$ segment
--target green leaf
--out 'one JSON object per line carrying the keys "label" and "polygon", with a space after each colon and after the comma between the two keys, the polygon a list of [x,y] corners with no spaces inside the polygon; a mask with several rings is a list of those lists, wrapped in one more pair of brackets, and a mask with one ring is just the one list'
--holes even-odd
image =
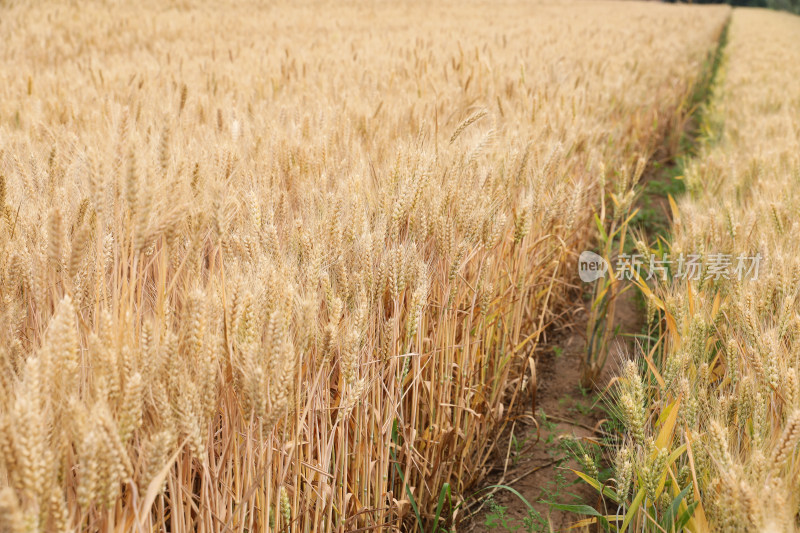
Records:
{"label": "green leaf", "polygon": [[645,490],[643,486],[639,491],[631,504],[630,508],[629,508],[619,533],[624,533],[638,510],[645,496]]}
{"label": "green leaf", "polygon": [[665,513],[665,514],[661,521],[661,525],[666,531],[670,531],[673,526],[673,523],[679,511],[681,503],[692,487],[691,482],[687,487],[682,490],[675,498]]}
{"label": "green leaf", "polygon": [[603,224],[596,212],[594,216],[594,217],[598,230],[603,242],[607,241],[608,239],[607,235],[603,226]]}
{"label": "green leaf", "polygon": [[571,471],[592,487],[600,493],[602,489],[602,494],[607,497],[614,501],[615,503],[620,504],[622,503],[619,496],[610,488],[606,486],[601,485],[599,481],[583,473],[576,470]]}
{"label": "green leaf", "polygon": [[692,517],[694,513],[695,508],[698,506],[699,502],[693,502],[688,508],[680,517],[677,522],[675,527],[676,531],[682,531],[687,523]]}
{"label": "green leaf", "polygon": [[511,487],[506,485],[492,485],[484,488],[477,492],[480,492],[485,490],[489,490],[493,488],[498,488],[502,489],[507,490],[518,497],[531,511],[536,511],[533,507],[518,491]]}
{"label": "green leaf", "polygon": [[449,502],[450,500],[450,487],[449,483],[444,483],[440,492],[434,519],[434,533],[435,533],[438,528],[438,524],[441,514],[444,503],[446,497]]}
{"label": "green leaf", "polygon": [[596,517],[606,531],[609,529],[609,524],[605,516],[592,507],[587,505],[574,505],[550,503],[549,505],[553,508],[559,510],[584,515]]}
{"label": "green leaf", "polygon": [[[423,524],[416,502],[411,491],[406,482],[402,471],[397,460],[395,447],[391,447],[391,454],[395,468],[406,490],[410,503],[415,515],[419,527],[421,531],[424,531]],[[392,435],[392,439],[395,445],[399,444],[399,437],[398,422],[396,419],[393,423]]]}

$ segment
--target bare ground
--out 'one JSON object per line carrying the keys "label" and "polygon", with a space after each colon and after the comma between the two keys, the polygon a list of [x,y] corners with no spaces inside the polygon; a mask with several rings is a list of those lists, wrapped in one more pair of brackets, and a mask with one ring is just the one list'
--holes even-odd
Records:
{"label": "bare ground", "polygon": [[[633,352],[633,344],[628,337],[619,336],[612,341],[611,355],[595,391],[582,391],[578,386],[585,343],[586,307],[578,304],[572,320],[574,327],[555,336],[539,353],[537,360],[537,412],[533,413],[529,405],[523,413],[519,413],[511,428],[501,436],[490,472],[483,484],[483,488],[495,485],[508,485],[520,493],[539,513],[543,521],[535,531],[564,531],[582,517],[574,514],[551,509],[549,505],[539,502],[544,499],[571,504],[579,502],[594,506],[599,504],[596,491],[579,480],[569,468],[579,468],[578,464],[567,457],[560,443],[564,438],[574,437],[584,441],[601,438],[604,415],[602,394],[621,362]],[[615,320],[622,332],[640,332],[644,321],[634,290],[627,290],[617,300]],[[479,494],[493,493],[494,502],[505,508],[505,517],[511,529],[523,525],[523,519],[528,516],[528,506],[516,495],[505,489],[487,489]],[[492,511],[482,498],[471,507],[472,515],[459,530],[468,532],[505,531],[502,527],[492,527]]]}

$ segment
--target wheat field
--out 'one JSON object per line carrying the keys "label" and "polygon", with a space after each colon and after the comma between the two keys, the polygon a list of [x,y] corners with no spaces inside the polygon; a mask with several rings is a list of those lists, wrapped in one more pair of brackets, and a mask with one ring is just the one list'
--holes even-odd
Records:
{"label": "wheat field", "polygon": [[717,277],[704,272],[698,281],[667,283],[649,297],[665,326],[663,360],[643,371],[644,380],[632,363],[627,367],[619,403],[630,432],[619,450],[616,473],[631,498],[637,491],[652,504],[663,495],[673,498],[663,486],[693,487],[685,501],[698,504],[691,526],[693,530],[797,532],[800,507],[800,415],[798,281],[800,270],[797,242],[800,177],[800,56],[796,44],[800,29],[799,17],[758,10],[734,10],[721,80],[711,99],[701,150],[685,169],[688,194],[676,207],[671,253],[698,251],[705,256],[724,253],[732,258],[761,256],[756,275]]}
{"label": "wheat field", "polygon": [[[460,505],[481,477],[507,415],[536,391],[536,348],[574,299],[577,255],[595,239],[594,213],[608,190],[619,213],[630,210],[636,182],[655,153],[678,144],[693,86],[729,15],[728,8],[597,1],[552,3],[512,1],[352,2],[74,2],[58,1],[0,6],[0,470],[0,531],[360,531],[456,527]],[[773,107],[797,105],[797,101],[758,100],[759,81],[743,83],[731,107],[759,102],[767,130]],[[790,237],[792,205],[788,199],[774,207],[780,232],[763,234],[768,248]],[[750,305],[760,328],[770,325],[761,302],[778,291],[776,282],[763,285]],[[770,159],[770,165],[796,165],[796,143]],[[762,409],[768,391],[754,373],[747,385]],[[786,406],[764,419],[765,433],[791,416]],[[720,341],[742,348],[745,337],[732,332]],[[761,168],[742,161],[740,178]],[[736,452],[748,469],[759,460]],[[763,439],[766,456],[779,447]],[[447,490],[448,514],[438,512]]]}

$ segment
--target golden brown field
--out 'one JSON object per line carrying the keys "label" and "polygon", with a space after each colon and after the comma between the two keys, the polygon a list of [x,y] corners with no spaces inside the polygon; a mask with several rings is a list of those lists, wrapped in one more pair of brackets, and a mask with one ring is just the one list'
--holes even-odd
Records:
{"label": "golden brown field", "polygon": [[[456,531],[466,503],[483,480],[499,436],[515,412],[531,408],[540,345],[582,296],[576,269],[578,253],[597,245],[599,226],[625,228],[635,207],[640,177],[657,161],[680,152],[695,87],[730,15],[729,8],[610,1],[541,3],[519,0],[294,2],[53,2],[0,5],[0,463],[0,531]],[[621,504],[643,530],[657,498],[691,486],[698,505],[688,527],[750,529],[798,523],[797,400],[795,230],[799,99],[788,54],[800,26],[790,15],[735,10],[728,61],[709,118],[726,117],[723,141],[706,143],[686,168],[689,193],[680,204],[672,245],[688,249],[763,250],[772,270],[753,286],[661,287],[652,297],[666,346],[648,374],[626,366],[619,397],[628,434],[619,433],[615,491],[626,482],[618,472],[638,472]],[[602,361],[589,360],[584,375],[596,379]]]}

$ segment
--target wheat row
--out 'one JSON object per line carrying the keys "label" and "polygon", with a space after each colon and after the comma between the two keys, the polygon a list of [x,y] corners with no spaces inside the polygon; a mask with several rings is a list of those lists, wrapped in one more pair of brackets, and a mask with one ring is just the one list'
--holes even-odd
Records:
{"label": "wheat row", "polygon": [[797,240],[800,179],[800,55],[794,43],[800,31],[800,18],[775,12],[734,9],[724,61],[702,124],[701,149],[684,170],[687,195],[678,205],[669,255],[697,254],[709,265],[713,256],[725,257],[735,266],[738,257],[759,258],[740,272],[728,268],[723,276],[704,268],[694,280],[671,280],[649,295],[653,330],[663,331],[664,350],[653,349],[640,374],[632,363],[627,366],[618,397],[619,412],[628,426],[628,435],[619,449],[615,474],[628,502],[641,490],[640,501],[663,514],[680,490],[690,487],[682,506],[696,505],[689,527],[697,531],[797,531],[800,506],[800,415],[798,283],[800,258]]}

